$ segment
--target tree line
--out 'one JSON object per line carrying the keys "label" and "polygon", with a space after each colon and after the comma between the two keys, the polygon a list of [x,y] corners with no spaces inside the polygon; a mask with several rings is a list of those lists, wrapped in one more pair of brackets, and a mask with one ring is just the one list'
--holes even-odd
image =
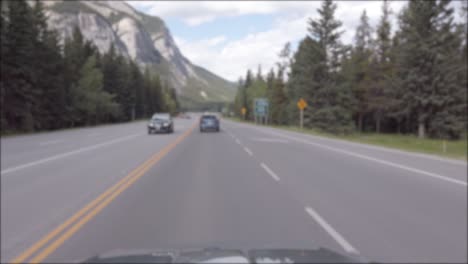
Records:
{"label": "tree line", "polygon": [[467,3],[462,3],[461,15],[465,19],[460,23],[454,23],[455,12],[450,0],[442,1],[413,0],[407,3],[397,17],[399,28],[392,34],[390,19],[392,12],[388,1],[383,1],[381,17],[375,29],[370,24],[365,9],[362,13],[352,46],[341,43],[342,23],[335,15],[337,5],[331,0],[324,0],[318,11],[318,17],[308,19],[308,35],[301,40],[296,51],[293,55],[288,42],[280,53],[277,67],[271,70],[264,79],[260,67],[255,77],[250,68],[244,77],[239,80],[238,91],[231,109],[239,116],[242,106],[247,109],[246,118],[251,120],[253,116],[253,100],[257,97],[267,97],[270,103],[270,119],[273,124],[288,125],[297,125],[299,113],[296,102],[303,97],[309,105],[304,111],[304,126],[332,133],[370,132],[401,133],[416,134],[420,137],[427,137],[458,139],[466,136],[467,126]]}
{"label": "tree line", "polygon": [[38,0],[31,6],[24,0],[2,2],[1,25],[1,117],[0,121],[2,133],[39,131],[115,122],[122,122],[147,117],[158,111],[175,112],[179,107],[175,90],[148,69],[143,70],[134,62],[118,54],[112,45],[106,54],[101,54],[91,41],[85,40],[79,28],[74,28],[71,38],[66,38],[61,45],[57,32],[48,28],[43,4]]}

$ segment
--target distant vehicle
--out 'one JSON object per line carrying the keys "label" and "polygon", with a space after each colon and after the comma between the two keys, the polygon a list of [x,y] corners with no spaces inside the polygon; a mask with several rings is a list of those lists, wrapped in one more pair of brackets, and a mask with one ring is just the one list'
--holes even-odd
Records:
{"label": "distant vehicle", "polygon": [[173,121],[169,113],[157,113],[152,116],[152,117],[148,124],[148,134],[151,134],[159,132],[171,133],[175,132],[174,131]]}
{"label": "distant vehicle", "polygon": [[185,113],[181,113],[177,116],[180,118],[187,119],[191,119],[191,116],[189,114]]}
{"label": "distant vehicle", "polygon": [[219,119],[216,115],[212,114],[205,114],[200,117],[200,132],[210,131],[214,131],[219,132],[220,128],[220,123]]}

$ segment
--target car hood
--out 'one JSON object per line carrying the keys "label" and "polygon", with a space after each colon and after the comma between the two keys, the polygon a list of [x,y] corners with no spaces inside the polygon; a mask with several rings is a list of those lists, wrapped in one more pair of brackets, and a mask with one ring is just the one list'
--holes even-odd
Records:
{"label": "car hood", "polygon": [[204,249],[174,250],[114,250],[79,262],[86,263],[354,263],[358,262],[361,263],[368,262],[357,256],[353,257],[343,255],[325,248],[311,249],[255,249],[246,251],[233,249],[205,248]]}

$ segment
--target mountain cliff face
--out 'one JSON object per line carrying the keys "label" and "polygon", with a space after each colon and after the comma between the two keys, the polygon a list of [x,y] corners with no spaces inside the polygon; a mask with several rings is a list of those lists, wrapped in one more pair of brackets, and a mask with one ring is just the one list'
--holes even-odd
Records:
{"label": "mountain cliff face", "polygon": [[235,85],[198,66],[192,64],[181,52],[175,43],[168,28],[160,18],[144,14],[135,10],[123,1],[44,1],[47,11],[49,27],[56,29],[59,33],[63,42],[66,37],[70,37],[75,26],[79,27],[84,37],[94,43],[102,54],[107,52],[113,43],[118,53],[133,60],[143,68],[148,67],[157,72],[176,89],[183,103],[185,99],[194,102],[230,101],[235,95]]}

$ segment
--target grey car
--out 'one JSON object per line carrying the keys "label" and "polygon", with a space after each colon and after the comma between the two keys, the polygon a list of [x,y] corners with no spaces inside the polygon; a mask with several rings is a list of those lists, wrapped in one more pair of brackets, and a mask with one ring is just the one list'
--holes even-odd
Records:
{"label": "grey car", "polygon": [[200,125],[199,123],[200,128],[200,132],[210,131],[214,131],[219,132],[220,130],[220,122],[216,115],[210,114],[204,114],[200,119]]}
{"label": "grey car", "polygon": [[157,113],[152,116],[152,117],[148,124],[148,134],[158,133],[159,132],[168,133],[172,133],[174,132],[174,128],[173,121],[169,113]]}

